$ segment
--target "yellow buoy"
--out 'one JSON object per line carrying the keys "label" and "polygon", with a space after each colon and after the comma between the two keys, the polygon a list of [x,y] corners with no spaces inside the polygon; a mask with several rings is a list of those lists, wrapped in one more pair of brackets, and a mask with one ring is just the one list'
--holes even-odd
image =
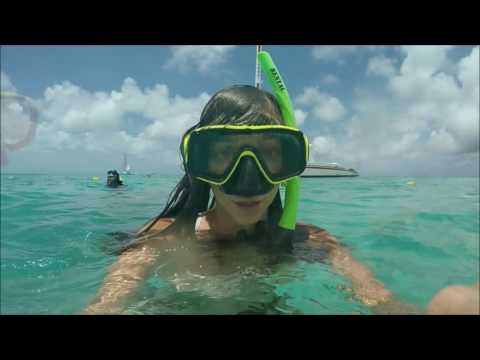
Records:
{"label": "yellow buoy", "polygon": [[408,180],[407,185],[411,186],[415,186],[416,184],[416,182],[414,181],[409,181]]}

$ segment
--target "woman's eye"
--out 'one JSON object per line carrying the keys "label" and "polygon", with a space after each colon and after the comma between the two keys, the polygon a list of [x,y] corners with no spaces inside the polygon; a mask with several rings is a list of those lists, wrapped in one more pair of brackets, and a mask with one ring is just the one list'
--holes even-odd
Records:
{"label": "woman's eye", "polygon": [[232,151],[231,149],[227,148],[218,148],[213,151],[213,157],[217,159],[225,159],[231,157]]}
{"label": "woman's eye", "polygon": [[223,155],[227,155],[231,153],[231,150],[227,148],[223,148],[221,149],[220,149],[216,152],[219,154]]}
{"label": "woman's eye", "polygon": [[275,148],[271,148],[273,149],[267,149],[266,152],[267,156],[268,156],[273,158],[281,156],[280,155],[280,150]]}

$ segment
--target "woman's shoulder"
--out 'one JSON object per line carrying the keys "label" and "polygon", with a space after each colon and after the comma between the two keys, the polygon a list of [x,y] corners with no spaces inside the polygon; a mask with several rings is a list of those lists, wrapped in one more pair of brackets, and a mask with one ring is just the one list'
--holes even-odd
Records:
{"label": "woman's shoulder", "polygon": [[174,222],[175,220],[175,218],[159,218],[152,227],[151,229],[155,231],[159,231],[164,229]]}
{"label": "woman's shoulder", "polygon": [[296,225],[296,229],[302,232],[305,232],[309,234],[313,234],[328,233],[326,229],[321,228],[315,225],[302,223],[297,223]]}
{"label": "woman's shoulder", "polygon": [[148,228],[148,231],[145,233],[153,232],[157,232],[162,230],[166,228],[176,220],[173,218],[162,218],[158,219],[154,218],[145,224],[137,233],[137,234],[141,234],[143,232]]}
{"label": "woman's shoulder", "polygon": [[297,223],[296,231],[300,233],[305,239],[314,243],[329,243],[334,244],[332,243],[339,244],[338,240],[330,233],[325,229],[311,224]]}

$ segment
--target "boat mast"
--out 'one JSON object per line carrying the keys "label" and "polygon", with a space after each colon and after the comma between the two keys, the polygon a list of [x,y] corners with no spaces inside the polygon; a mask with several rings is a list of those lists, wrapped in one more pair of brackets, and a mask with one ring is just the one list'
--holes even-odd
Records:
{"label": "boat mast", "polygon": [[124,171],[126,171],[127,163],[126,155],[124,152],[123,156],[122,169]]}
{"label": "boat mast", "polygon": [[262,52],[262,45],[257,45],[256,48],[256,65],[255,82],[255,86],[260,89],[261,88],[262,78],[262,74],[260,64],[258,60],[258,54],[261,50]]}

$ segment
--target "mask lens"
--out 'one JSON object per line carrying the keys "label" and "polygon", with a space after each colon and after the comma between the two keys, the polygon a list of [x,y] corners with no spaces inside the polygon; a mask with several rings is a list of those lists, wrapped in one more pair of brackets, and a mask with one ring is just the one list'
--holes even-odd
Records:
{"label": "mask lens", "polygon": [[267,136],[263,135],[260,139],[257,146],[257,150],[267,169],[270,174],[279,174],[286,165],[285,163],[284,153],[281,141],[277,138],[273,136]]}
{"label": "mask lens", "polygon": [[212,143],[209,147],[208,166],[208,171],[215,175],[220,176],[225,173],[235,160],[235,155],[239,150],[238,146],[235,146],[235,142],[228,141],[228,139],[224,139],[217,142]]}
{"label": "mask lens", "polygon": [[303,136],[300,132],[282,131],[275,129],[264,129],[257,131],[243,131],[218,129],[200,131],[191,135],[188,147],[188,161],[187,166],[190,173],[195,176],[216,182],[222,182],[228,177],[239,158],[247,150],[255,155],[264,173],[273,181],[282,181],[292,176],[299,175],[304,168],[306,162],[305,155],[305,142]]}

